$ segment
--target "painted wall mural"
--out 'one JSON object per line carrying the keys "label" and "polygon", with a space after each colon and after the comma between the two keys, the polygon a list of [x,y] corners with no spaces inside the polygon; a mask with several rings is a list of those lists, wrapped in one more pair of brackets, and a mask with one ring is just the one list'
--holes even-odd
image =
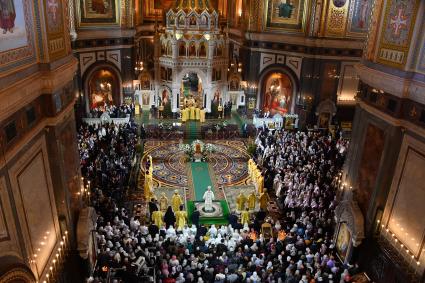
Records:
{"label": "painted wall mural", "polygon": [[357,192],[358,203],[363,215],[367,215],[369,204],[375,188],[376,179],[378,174],[385,141],[385,134],[383,130],[372,124],[369,124],[366,130],[362,156],[357,181],[360,189]]}
{"label": "painted wall mural", "polygon": [[272,73],[265,81],[263,89],[262,109],[265,112],[269,111],[271,115],[278,114],[283,115],[290,112],[291,105],[292,101],[293,88],[292,83],[290,79],[287,75],[280,73]]}
{"label": "painted wall mural", "polygon": [[336,242],[336,248],[338,255],[344,263],[346,259],[351,245],[351,234],[346,223],[344,222],[340,224],[340,225]]}
{"label": "painted wall mural", "polygon": [[373,1],[371,0],[359,0],[355,1],[351,1],[353,2],[351,8],[351,15],[349,23],[349,32],[354,33],[367,33],[370,21],[371,16],[371,12]]}
{"label": "painted wall mural", "polygon": [[24,12],[23,0],[0,0],[0,52],[21,47],[26,46],[28,42],[27,35]]}
{"label": "painted wall mural", "polygon": [[297,30],[303,30],[303,24],[305,7],[305,0],[268,0],[267,3],[267,9],[265,9],[267,13],[266,22],[266,28],[279,28]]}
{"label": "painted wall mural", "polygon": [[46,3],[48,33],[60,33],[64,30],[63,29],[62,4],[61,1],[57,0],[47,0]]}
{"label": "painted wall mural", "polygon": [[119,4],[118,0],[80,0],[80,13],[79,22],[80,26],[101,25],[119,25]]}
{"label": "painted wall mural", "polygon": [[[34,34],[33,27],[34,19],[32,3],[34,1],[14,0],[0,0],[0,76],[5,75],[10,71],[22,66],[32,63],[36,61],[36,56]],[[40,57],[44,55],[41,48],[40,50]]]}
{"label": "painted wall mural", "polygon": [[378,51],[378,61],[382,63],[396,67],[400,67],[404,65],[406,61],[410,45],[410,41],[412,34],[419,4],[419,0],[391,0],[387,2],[380,42],[380,47]]}
{"label": "painted wall mural", "polygon": [[66,45],[64,35],[64,28],[63,11],[64,7],[61,0],[45,0],[45,8],[46,14],[45,14],[48,38],[48,48],[51,61],[57,59],[66,55]]}

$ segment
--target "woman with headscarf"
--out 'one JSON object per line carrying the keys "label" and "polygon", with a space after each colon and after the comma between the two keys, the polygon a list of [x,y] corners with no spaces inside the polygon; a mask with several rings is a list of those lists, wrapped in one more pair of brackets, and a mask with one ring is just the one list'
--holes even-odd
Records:
{"label": "woman with headscarf", "polygon": [[164,216],[164,222],[166,223],[166,227],[173,226],[173,227],[175,226],[176,218],[171,206],[168,206],[167,210]]}

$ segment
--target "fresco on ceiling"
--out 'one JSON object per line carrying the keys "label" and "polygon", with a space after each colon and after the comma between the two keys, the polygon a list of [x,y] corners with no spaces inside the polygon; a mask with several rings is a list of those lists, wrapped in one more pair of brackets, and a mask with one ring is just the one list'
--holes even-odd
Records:
{"label": "fresco on ceiling", "polygon": [[266,24],[268,28],[277,28],[290,29],[301,30],[302,28],[304,13],[304,6],[305,0],[268,0],[267,18],[266,16],[267,21]]}

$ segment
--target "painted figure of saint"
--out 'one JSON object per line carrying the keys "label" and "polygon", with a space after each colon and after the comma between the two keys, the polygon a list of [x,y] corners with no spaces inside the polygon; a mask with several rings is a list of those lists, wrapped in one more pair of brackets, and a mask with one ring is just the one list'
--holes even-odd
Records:
{"label": "painted figure of saint", "polygon": [[104,2],[104,0],[92,0],[92,5],[91,7],[93,11],[99,14],[106,14],[106,6]]}
{"label": "painted figure of saint", "polygon": [[364,28],[366,27],[367,19],[366,19],[368,12],[368,0],[361,0],[360,7],[360,11],[358,25],[359,28]]}
{"label": "painted figure of saint", "polygon": [[163,90],[162,95],[162,104],[165,105],[169,102],[169,99],[167,90]]}
{"label": "painted figure of saint", "polygon": [[59,5],[57,0],[48,0],[47,4],[48,8],[48,13],[50,21],[51,20],[50,24],[57,24],[58,20],[58,15]]}
{"label": "painted figure of saint", "polygon": [[294,10],[294,5],[292,5],[290,0],[285,0],[285,2],[283,1],[282,0],[279,6],[278,5],[279,11],[279,17],[286,18],[291,18],[293,10]]}
{"label": "painted figure of saint", "polygon": [[5,34],[9,31],[11,33],[13,33],[13,29],[15,26],[15,20],[16,16],[15,7],[13,1],[14,0],[0,0],[0,27],[3,31],[2,30],[3,34]]}

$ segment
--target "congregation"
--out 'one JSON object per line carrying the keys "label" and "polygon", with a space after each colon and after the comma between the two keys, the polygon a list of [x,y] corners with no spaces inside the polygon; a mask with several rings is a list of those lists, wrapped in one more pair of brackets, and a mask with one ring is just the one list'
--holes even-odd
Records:
{"label": "congregation", "polygon": [[[283,213],[282,219],[274,219],[263,208],[242,224],[236,212],[231,213],[228,226],[206,227],[191,219],[192,224],[176,225],[176,212],[169,206],[162,221],[157,225],[132,216],[123,201],[137,141],[137,126],[132,122],[122,126],[106,125],[100,127],[82,125],[79,132],[79,145],[83,176],[92,183],[92,204],[98,213],[97,230],[98,258],[96,270],[91,282],[104,282],[108,279],[115,278],[113,282],[147,282],[155,279],[161,282],[275,282],[295,283],[329,282],[350,282],[350,275],[356,272],[355,266],[341,264],[336,257],[335,244],[332,239],[333,215],[335,204],[336,185],[333,181],[341,168],[347,145],[343,139],[318,132],[314,133],[260,130],[255,142],[257,147],[254,159],[264,178],[264,186],[276,199]],[[268,221],[273,227],[272,237],[266,237],[261,232],[261,225]],[[150,214],[160,209],[155,200],[149,203]]]}
{"label": "congregation", "polygon": [[123,104],[119,106],[111,105],[106,105],[103,107],[93,107],[87,115],[90,118],[100,118],[103,113],[107,113],[110,118],[124,118],[128,116],[133,115],[135,110],[134,104]]}

